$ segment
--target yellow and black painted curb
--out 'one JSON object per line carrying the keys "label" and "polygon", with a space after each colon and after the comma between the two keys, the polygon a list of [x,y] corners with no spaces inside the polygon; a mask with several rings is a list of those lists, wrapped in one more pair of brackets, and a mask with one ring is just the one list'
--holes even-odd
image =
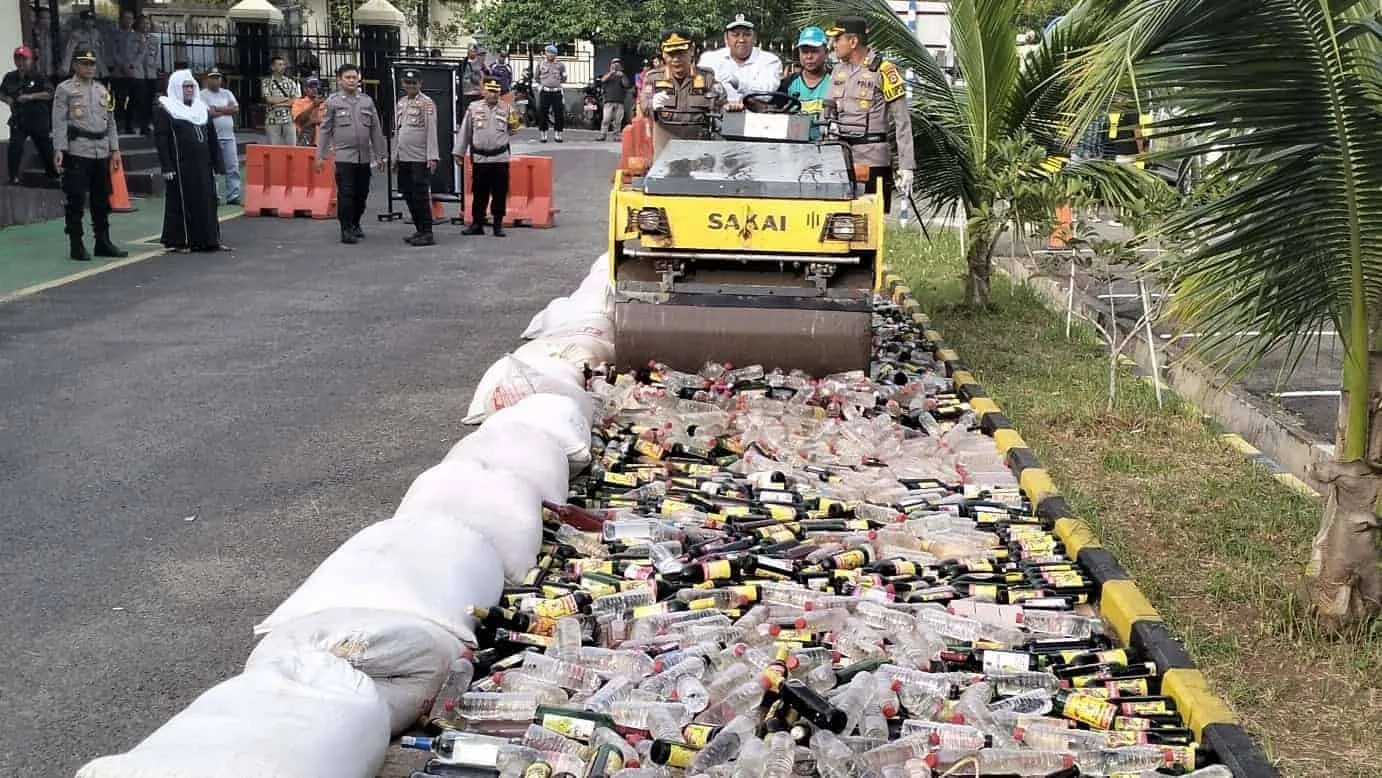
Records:
{"label": "yellow and black painted curb", "polygon": [[924,328],[925,339],[935,350],[937,361],[942,362],[961,399],[978,415],[981,430],[993,440],[1043,525],[1053,531],[1068,555],[1076,559],[1099,585],[1098,602],[1101,617],[1121,643],[1143,653],[1162,675],[1162,694],[1172,698],[1186,723],[1202,744],[1209,747],[1236,778],[1279,778],[1279,773],[1257,743],[1240,725],[1229,707],[1212,692],[1204,675],[1198,670],[1182,643],[1173,636],[1164,621],[1111,551],[1105,548],[1092,528],[1075,514],[1033,452],[1012,424],[953,349],[948,348],[901,278],[889,272],[884,277],[886,293]]}

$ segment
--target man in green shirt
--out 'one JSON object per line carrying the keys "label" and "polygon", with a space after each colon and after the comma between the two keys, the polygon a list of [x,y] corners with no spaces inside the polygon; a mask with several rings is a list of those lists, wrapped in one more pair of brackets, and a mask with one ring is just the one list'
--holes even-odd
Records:
{"label": "man in green shirt", "polygon": [[801,72],[784,79],[778,90],[796,98],[801,104],[800,113],[812,116],[813,123],[810,138],[817,141],[821,135],[820,120],[823,100],[827,97],[830,82],[827,64],[827,40],[825,32],[819,27],[805,27],[800,33],[797,45],[798,56],[801,66]]}

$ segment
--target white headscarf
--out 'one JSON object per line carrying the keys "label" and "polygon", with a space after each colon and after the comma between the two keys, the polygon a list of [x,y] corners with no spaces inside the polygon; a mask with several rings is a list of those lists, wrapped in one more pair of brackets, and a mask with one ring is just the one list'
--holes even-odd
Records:
{"label": "white headscarf", "polygon": [[[191,70],[183,69],[172,73],[168,79],[166,95],[159,98],[160,105],[176,120],[184,120],[196,125],[205,124],[208,120],[207,106],[200,100],[200,91]],[[190,82],[194,87],[193,101],[190,105],[183,103],[182,85]]]}

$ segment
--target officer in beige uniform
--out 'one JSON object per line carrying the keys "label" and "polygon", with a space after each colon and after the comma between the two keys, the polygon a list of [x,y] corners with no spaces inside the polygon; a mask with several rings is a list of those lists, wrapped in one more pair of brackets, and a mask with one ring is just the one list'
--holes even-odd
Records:
{"label": "officer in beige uniform", "polygon": [[419,246],[435,245],[429,193],[430,178],[439,160],[439,148],[437,130],[437,109],[433,100],[421,92],[419,72],[410,68],[403,71],[401,78],[404,94],[396,103],[394,119],[394,138],[392,156],[398,175],[398,189],[407,203],[415,228],[415,234],[403,240],[410,245]]}
{"label": "officer in beige uniform", "polygon": [[73,77],[61,83],[55,90],[52,107],[52,135],[56,166],[63,171],[63,188],[66,195],[66,231],[69,236],[71,260],[87,261],[91,259],[82,242],[82,217],[85,199],[89,194],[96,257],[124,257],[128,254],[110,242],[108,217],[110,212],[111,177],[110,164],[112,159],[118,166],[120,158],[117,127],[113,114],[113,100],[109,91],[95,79],[98,57],[94,50],[78,50],[73,61]]}
{"label": "officer in beige uniform", "polygon": [[[904,196],[910,195],[914,168],[913,138],[904,80],[896,66],[868,49],[866,20],[855,17],[840,18],[827,35],[834,37],[834,49],[839,62],[831,72],[831,83],[823,108],[828,137],[850,144],[854,163],[870,167],[868,191],[881,192],[886,210],[890,210],[894,186]],[[893,169],[889,147],[889,133],[895,138],[897,150],[897,170]]]}
{"label": "officer in beige uniform", "polygon": [[471,224],[461,233],[467,235],[482,235],[487,202],[493,218],[493,233],[497,238],[506,235],[503,227],[509,183],[510,139],[519,127],[519,115],[511,103],[499,101],[501,86],[497,79],[485,79],[483,100],[471,104],[466,111],[460,131],[460,144],[455,154],[456,164],[463,164],[466,152],[470,151],[472,164],[471,183],[472,189]]}
{"label": "officer in beige uniform", "polygon": [[723,105],[725,96],[711,69],[693,66],[693,45],[688,32],[678,29],[665,32],[660,43],[665,65],[648,71],[644,77],[638,100],[643,115],[654,117],[653,139],[655,157],[670,138],[691,139],[707,139],[710,134],[709,116]]}
{"label": "officer in beige uniform", "polygon": [[365,236],[360,223],[365,211],[370,186],[372,165],[382,165],[388,159],[379,113],[372,99],[360,90],[362,79],[358,66],[348,63],[337,68],[336,75],[340,90],[329,97],[324,105],[323,120],[319,128],[316,167],[320,171],[328,154],[334,155],[334,174],[337,190],[337,208],[342,244],[355,244]]}

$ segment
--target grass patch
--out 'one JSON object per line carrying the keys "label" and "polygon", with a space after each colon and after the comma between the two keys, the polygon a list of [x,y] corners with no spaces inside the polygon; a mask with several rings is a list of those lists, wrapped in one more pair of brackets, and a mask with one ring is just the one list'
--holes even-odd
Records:
{"label": "grass patch", "polygon": [[1100,340],[1083,326],[1066,339],[1063,316],[1048,309],[1035,291],[1004,276],[994,276],[991,311],[976,314],[961,308],[964,269],[955,233],[940,232],[930,242],[914,231],[889,233],[889,265],[906,280],[936,328],[961,355],[1032,446],[1075,510],[1093,525],[1189,649],[1214,686],[1288,776],[1376,776],[1382,773],[1382,740],[1375,727],[1382,714],[1382,626],[1343,641],[1322,637],[1302,615],[1302,605],[1295,593],[1319,519],[1320,505],[1286,488],[1217,439],[1218,427],[1171,394],[1166,408],[1158,410],[1152,388],[1124,368],[1113,413],[1106,412],[1108,359]]}

